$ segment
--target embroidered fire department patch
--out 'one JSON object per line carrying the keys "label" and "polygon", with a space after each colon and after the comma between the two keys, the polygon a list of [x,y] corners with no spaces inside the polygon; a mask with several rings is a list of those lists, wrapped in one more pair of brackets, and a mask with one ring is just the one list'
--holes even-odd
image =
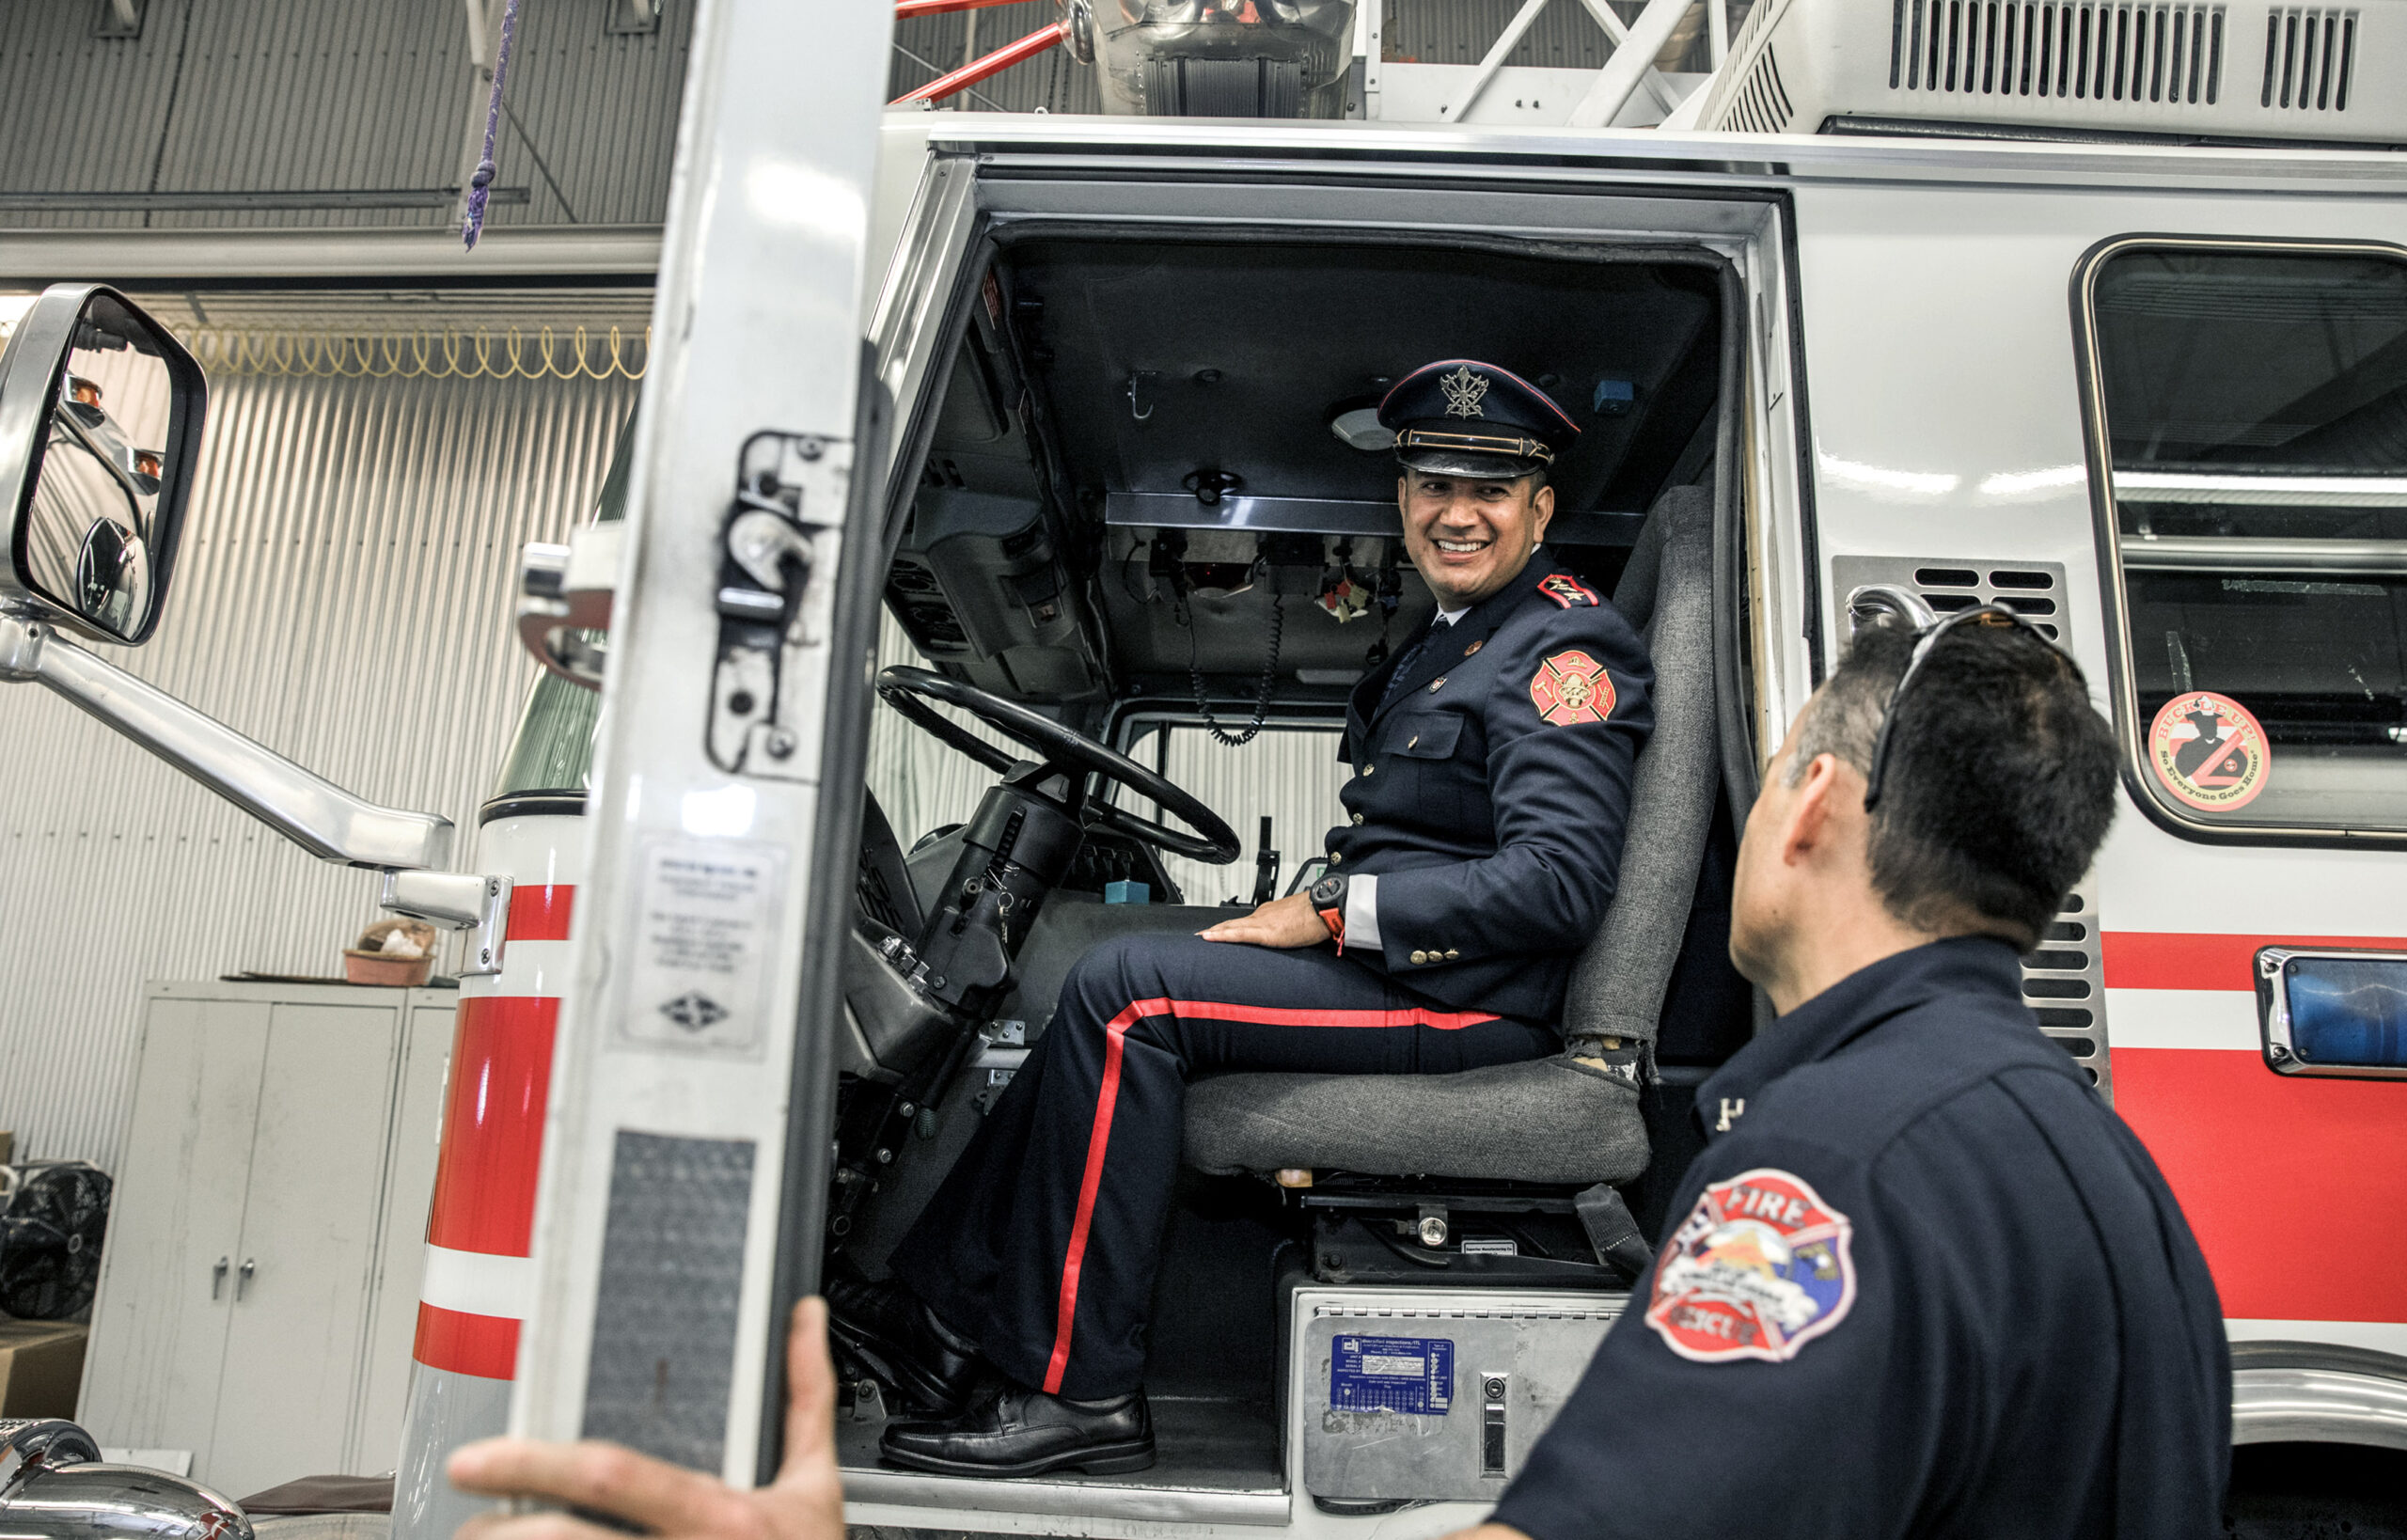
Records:
{"label": "embroidered fire department patch", "polygon": [[2147,743],[2149,762],[2163,787],[2179,801],[2201,810],[2231,810],[2248,804],[2266,788],[2270,766],[2267,738],[2257,717],[2234,699],[2212,692],[2195,691],[2177,696],[2160,710],[2150,729]]}
{"label": "embroidered fire department patch", "polygon": [[1855,1298],[1856,1281],[1849,1248],[1852,1227],[1847,1217],[1827,1205],[1805,1181],[1783,1170],[1759,1168],[1708,1186],[1660,1257],[1645,1321],[1680,1357],[1706,1363],[1750,1358],[1781,1362],[1794,1357],[1808,1340],[1831,1330],[1844,1318]]}
{"label": "embroidered fire department patch", "polygon": [[1558,653],[1543,660],[1530,685],[1531,698],[1540,716],[1550,724],[1564,725],[1602,720],[1612,713],[1617,698],[1608,671],[1583,652],[1574,650]]}
{"label": "embroidered fire department patch", "polygon": [[1550,573],[1542,579],[1538,587],[1542,594],[1565,608],[1599,605],[1600,600],[1594,591],[1568,575],[1561,573]]}

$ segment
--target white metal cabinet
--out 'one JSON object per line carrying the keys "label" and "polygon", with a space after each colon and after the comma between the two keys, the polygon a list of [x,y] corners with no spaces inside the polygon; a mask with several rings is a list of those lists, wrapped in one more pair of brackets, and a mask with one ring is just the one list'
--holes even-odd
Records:
{"label": "white metal cabinet", "polygon": [[250,984],[152,984],[149,988],[127,1144],[121,1157],[79,1415],[103,1444],[192,1450],[194,1476],[237,1497],[307,1474],[390,1469],[398,1438],[453,999],[451,992]]}

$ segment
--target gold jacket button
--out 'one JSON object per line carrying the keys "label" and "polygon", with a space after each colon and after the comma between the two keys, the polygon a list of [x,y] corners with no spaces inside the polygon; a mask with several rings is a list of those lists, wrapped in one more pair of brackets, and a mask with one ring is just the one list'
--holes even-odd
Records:
{"label": "gold jacket button", "polygon": [[1367,778],[1375,774],[1376,769],[1376,765],[1365,766],[1361,772],[1361,776]]}
{"label": "gold jacket button", "polygon": [[1359,825],[1364,822],[1363,815],[1356,813],[1350,816],[1352,824]]}
{"label": "gold jacket button", "polygon": [[1342,861],[1343,857],[1343,852],[1331,852],[1329,857],[1330,864],[1335,865]]}
{"label": "gold jacket button", "polygon": [[1450,962],[1459,959],[1459,951],[1455,949],[1448,949],[1444,954],[1444,960]]}
{"label": "gold jacket button", "polygon": [[1415,951],[1410,955],[1410,961],[1416,965],[1424,965],[1430,961],[1430,954],[1424,951]]}

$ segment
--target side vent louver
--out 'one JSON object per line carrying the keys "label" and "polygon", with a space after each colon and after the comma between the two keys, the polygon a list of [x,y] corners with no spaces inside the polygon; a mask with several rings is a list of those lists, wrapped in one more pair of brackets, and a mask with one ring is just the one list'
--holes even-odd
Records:
{"label": "side vent louver", "polygon": [[[2086,880],[2069,895],[2037,948],[2022,958],[2023,997],[2043,1032],[2064,1048],[2102,1093],[2111,1097],[2112,1082],[2103,995],[2102,954],[2094,889]],[[2053,640],[2069,622],[2064,568],[2056,563],[2000,564],[1841,556],[1832,558],[1833,595],[1843,615],[1848,594],[1865,584],[1895,584],[1914,589],[1941,615],[1986,603],[2002,604],[2027,617]]]}
{"label": "side vent louver", "polygon": [[2352,88],[2358,16],[2354,10],[2294,8],[2269,12],[2260,105],[2271,108],[2346,112]]}
{"label": "side vent louver", "polygon": [[2099,1090],[2111,1098],[2112,1085],[2102,994],[2102,949],[2093,893],[2085,883],[2065,898],[2063,909],[2048,927],[2038,947],[2022,958],[2023,996],[2043,1032],[2067,1051]]}
{"label": "side vent louver", "polygon": [[1794,112],[1783,84],[1773,51],[1768,44],[1729,105],[1723,127],[1738,132],[1770,134],[1784,133]]}
{"label": "side vent louver", "polygon": [[[2216,4],[2020,3],[2016,0],[1894,0],[1890,87],[1894,90],[2160,103],[2214,103],[2218,101],[2225,44],[2225,8]],[[2292,10],[2293,26],[2333,28],[2340,12]],[[2275,41],[2269,35],[2267,91],[2273,91]],[[2342,42],[2338,89],[2346,95],[2347,42]],[[2344,39],[2353,38],[2353,13],[2345,19]]]}

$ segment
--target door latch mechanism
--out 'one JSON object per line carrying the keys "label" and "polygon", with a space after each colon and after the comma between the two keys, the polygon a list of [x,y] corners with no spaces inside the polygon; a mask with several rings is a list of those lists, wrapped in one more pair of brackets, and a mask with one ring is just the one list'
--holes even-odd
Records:
{"label": "door latch mechanism", "polygon": [[706,746],[719,770],[779,779],[801,779],[806,775],[805,732],[825,719],[826,669],[805,666],[807,653],[830,644],[835,564],[822,545],[826,533],[840,526],[847,502],[855,451],[850,442],[816,435],[761,432],[747,440],[740,455],[736,491],[723,531],[716,608],[720,621]]}

